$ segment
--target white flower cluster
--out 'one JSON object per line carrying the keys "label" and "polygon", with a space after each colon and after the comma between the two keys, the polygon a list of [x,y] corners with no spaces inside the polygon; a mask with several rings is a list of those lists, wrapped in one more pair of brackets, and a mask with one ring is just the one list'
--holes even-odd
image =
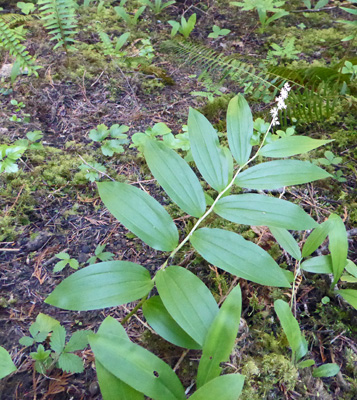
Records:
{"label": "white flower cluster", "polygon": [[285,101],[287,99],[289,92],[291,89],[290,85],[286,82],[282,89],[279,96],[274,100],[277,102],[277,106],[270,110],[270,112],[272,116],[272,121],[271,126],[279,125],[278,116],[278,111],[287,108]]}

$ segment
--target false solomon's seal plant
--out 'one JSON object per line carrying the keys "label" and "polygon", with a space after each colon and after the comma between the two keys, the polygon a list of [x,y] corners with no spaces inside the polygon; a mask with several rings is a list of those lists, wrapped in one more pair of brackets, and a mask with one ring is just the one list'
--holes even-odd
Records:
{"label": "false solomon's seal plant", "polygon": [[[242,390],[244,375],[234,374],[221,375],[221,363],[228,360],[238,332],[241,312],[241,291],[239,285],[232,289],[220,308],[207,286],[192,272],[178,265],[172,265],[176,254],[189,244],[208,262],[233,275],[263,285],[293,289],[302,270],[332,273],[336,284],[345,268],[347,256],[347,240],[343,222],[336,214],[320,225],[298,205],[269,195],[253,193],[229,194],[234,186],[254,190],[272,190],[328,178],[328,173],[310,162],[284,158],[308,152],[328,142],[302,136],[282,138],[268,144],[264,144],[271,126],[278,123],[276,116],[278,110],[284,107],[284,99],[290,89],[286,86],[272,114],[273,119],[258,150],[252,156],[253,117],[244,96],[238,95],[230,101],[227,114],[227,135],[229,148],[220,146],[216,131],[202,114],[192,108],[189,113],[188,127],[191,150],[196,166],[202,177],[218,194],[209,206],[198,178],[186,161],[160,141],[148,137],[143,144],[145,159],[152,173],[174,203],[194,219],[193,226],[188,235],[180,240],[178,229],[167,211],[145,191],[126,183],[112,182],[98,183],[100,197],[110,212],[127,228],[148,245],[157,250],[170,253],[153,276],[142,266],[128,261],[112,261],[95,264],[78,271],[67,278],[51,293],[45,302],[63,309],[81,311],[112,307],[139,300],[135,308],[120,323],[111,317],[106,318],[96,334],[89,335],[89,341],[95,356],[98,379],[104,399],[144,399],[144,395],[156,400],[180,400],[186,398],[185,390],[175,373],[168,365],[147,350],[130,341],[122,325],[141,307],[147,321],[156,332],[169,342],[187,349],[202,350],[196,381],[196,390],[189,398],[193,400],[237,400]],[[296,260],[295,273],[281,268],[266,251],[234,232],[209,226],[207,217],[214,213],[234,223],[269,227],[281,247]],[[309,257],[324,240],[329,234],[331,255],[311,258],[301,263],[302,257]],[[302,358],[308,352],[302,334],[292,342],[294,361]],[[289,230],[312,230],[301,252]],[[279,304],[278,314],[284,328],[297,323],[292,314],[284,318],[286,307]],[[272,160],[253,165],[258,155]],[[151,295],[155,285],[158,295]],[[302,342],[304,348],[297,351]]]}

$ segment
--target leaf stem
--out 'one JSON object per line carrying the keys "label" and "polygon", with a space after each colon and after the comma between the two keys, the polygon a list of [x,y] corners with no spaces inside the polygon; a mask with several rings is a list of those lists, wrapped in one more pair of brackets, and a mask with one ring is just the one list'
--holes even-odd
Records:
{"label": "leaf stem", "polygon": [[213,210],[215,206],[220,199],[233,185],[238,175],[241,171],[244,168],[255,159],[258,155],[272,126],[273,120],[272,120],[257,151],[252,157],[241,166],[239,167],[231,181],[218,195],[209,209],[198,219],[196,223],[188,234],[184,239],[171,253],[167,259],[162,265],[159,270],[165,269],[167,265],[169,260],[174,257],[177,252],[182,248],[192,235],[201,223]]}
{"label": "leaf stem", "polygon": [[147,294],[146,296],[142,298],[139,302],[130,313],[129,313],[121,320],[121,324],[123,325],[128,321],[131,316],[135,314],[138,310],[144,303],[146,300],[148,296]]}

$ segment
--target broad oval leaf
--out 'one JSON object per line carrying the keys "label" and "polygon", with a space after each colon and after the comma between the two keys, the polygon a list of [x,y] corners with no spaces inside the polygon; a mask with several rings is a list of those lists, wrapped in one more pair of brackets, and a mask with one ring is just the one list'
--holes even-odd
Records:
{"label": "broad oval leaf", "polygon": [[315,365],[315,361],[313,359],[309,359],[298,363],[297,366],[297,368],[302,369]]}
{"label": "broad oval leaf", "polygon": [[342,296],[344,300],[350,304],[350,305],[356,309],[357,309],[357,290],[351,289],[343,289],[335,291]]}
{"label": "broad oval leaf", "polygon": [[289,282],[282,270],[268,253],[255,244],[246,240],[241,236],[236,233],[219,229],[202,228],[193,233],[190,239],[193,246],[207,261],[230,273],[248,280],[264,285],[282,287],[290,287]]}
{"label": "broad oval leaf", "polygon": [[253,117],[249,105],[243,96],[240,94],[234,97],[229,103],[227,113],[227,134],[229,146],[236,161],[242,166],[248,161],[252,148],[250,141],[253,134]]}
{"label": "broad oval leaf", "polygon": [[155,296],[144,302],[143,307],[142,306],[143,313],[147,321],[150,325],[161,337],[177,346],[190,349],[201,349],[202,347],[197,343],[179,326],[166,309],[160,297],[159,296]]}
{"label": "broad oval leaf", "polygon": [[202,355],[198,368],[197,379],[197,386],[198,388],[220,375],[222,369],[220,366],[221,363],[227,361],[232,351],[239,328],[242,304],[241,288],[237,285],[231,292],[226,299],[221,307],[208,332],[204,343]]}
{"label": "broad oval leaf", "polygon": [[276,240],[281,247],[296,260],[300,260],[302,258],[300,249],[298,244],[293,237],[290,232],[283,228],[272,227],[268,227]]}
{"label": "broad oval leaf", "polygon": [[178,232],[176,227],[166,210],[152,197],[143,191],[131,185],[118,182],[100,182],[97,184],[101,199],[110,212],[128,229],[136,235],[147,244],[155,249],[163,251],[171,251],[178,245]]}
{"label": "broad oval leaf", "polygon": [[340,370],[339,366],[337,364],[331,363],[326,363],[328,364],[324,364],[314,370],[312,375],[316,378],[317,377],[331,377],[337,375]]}
{"label": "broad oval leaf", "polygon": [[[96,359],[95,361],[98,380],[103,400],[116,400],[119,398],[122,400],[144,400],[144,395],[125,383],[110,372]],[[119,337],[130,342],[129,338],[126,334],[125,330],[119,322],[112,317],[108,316],[102,323],[98,331],[102,336],[114,336]]]}
{"label": "broad oval leaf", "polygon": [[241,224],[260,226],[273,226],[286,229],[299,230],[310,229],[318,225],[301,207],[289,202],[281,199],[257,194],[242,194],[240,195],[233,195],[222,198],[218,201],[214,208],[215,212],[222,217],[230,221]]}
{"label": "broad oval leaf", "polygon": [[311,258],[301,263],[301,269],[308,272],[312,273],[331,274],[333,273],[332,268],[332,262],[331,257],[330,255],[326,255],[324,256],[320,256]]}
{"label": "broad oval leaf", "polygon": [[346,229],[344,224],[342,220],[339,216],[335,214],[331,214],[329,218],[330,223],[329,238],[329,249],[331,254],[333,274],[334,276],[334,283],[337,283],[344,270],[347,260],[348,246],[348,242]]}
{"label": "broad oval leaf", "polygon": [[16,367],[13,362],[10,355],[7,351],[7,350],[0,346],[0,379],[1,379],[15,371],[16,371]]}
{"label": "broad oval leaf", "polygon": [[303,246],[302,251],[302,257],[306,257],[312,254],[324,241],[329,233],[331,221],[330,220],[326,220],[321,224],[313,230],[306,240]]}
{"label": "broad oval leaf", "polygon": [[200,388],[191,396],[190,395],[190,400],[237,400],[241,394],[243,388],[245,376],[238,374],[225,374],[227,375],[220,376],[210,381]]}
{"label": "broad oval leaf", "polygon": [[228,161],[219,145],[218,135],[211,124],[206,118],[206,117],[194,109],[190,108],[188,120],[188,129],[192,155],[199,171],[203,177],[213,188],[219,192],[223,190],[228,185]]}
{"label": "broad oval leaf", "polygon": [[96,358],[106,370],[136,390],[156,400],[185,400],[185,396],[184,389],[180,381],[170,367],[163,361],[147,350],[121,337],[98,334],[94,334],[88,336],[91,347]]}
{"label": "broad oval leaf", "polygon": [[239,174],[236,179],[235,182],[238,186],[250,189],[264,189],[268,190],[277,189],[286,186],[303,184],[332,176],[324,170],[309,162],[296,160],[278,160],[259,164],[248,169]]}
{"label": "broad oval leaf", "polygon": [[292,351],[298,361],[300,359],[308,352],[308,347],[306,339],[302,336],[299,325],[297,321],[293,315],[288,303],[282,300],[276,300],[274,303],[274,307],[276,314],[277,314],[284,332],[287,338]]}
{"label": "broad oval leaf", "polygon": [[135,263],[123,261],[111,261],[91,265],[76,272],[61,282],[47,298],[45,302],[62,309],[80,311],[85,311],[117,306],[123,304],[134,301],[147,295],[153,286],[153,282],[150,277],[150,273],[143,267]]}
{"label": "broad oval leaf", "polygon": [[288,157],[300,154],[306,153],[314,149],[333,141],[334,140],[321,140],[315,139],[305,136],[288,136],[277,140],[262,147],[259,153],[259,155],[272,158]]}
{"label": "broad oval leaf", "polygon": [[206,207],[206,203],[203,190],[197,177],[187,163],[173,150],[169,148],[164,144],[148,138],[145,142],[144,147],[144,155],[147,163],[153,175],[169,196],[180,208],[188,214],[196,217],[200,217],[204,214]]}
{"label": "broad oval leaf", "polygon": [[210,291],[198,277],[184,268],[177,266],[171,266],[158,272],[155,279],[156,286],[164,306],[172,317],[184,331],[200,345],[202,346],[208,331],[214,319],[218,312],[218,306],[213,296]]}

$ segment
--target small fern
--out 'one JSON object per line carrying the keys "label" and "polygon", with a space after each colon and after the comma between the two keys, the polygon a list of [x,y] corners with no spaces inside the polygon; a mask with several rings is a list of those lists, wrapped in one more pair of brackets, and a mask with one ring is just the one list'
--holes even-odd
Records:
{"label": "small fern", "polygon": [[24,46],[23,46],[18,38],[18,34],[7,25],[1,17],[0,19],[0,43],[10,54],[16,58],[16,62],[19,64],[22,69],[27,69],[29,74],[33,73],[37,76],[36,68],[37,69],[41,67],[35,65],[35,62]]}
{"label": "small fern", "polygon": [[273,91],[273,96],[279,90],[281,86],[277,85],[274,78],[272,79],[264,70],[259,70],[252,65],[220,54],[215,51],[200,45],[185,42],[175,41],[168,41],[163,44],[163,50],[173,52],[183,59],[185,63],[198,65],[201,70],[201,75],[207,73],[221,80],[228,78],[235,80],[239,86],[245,86],[249,85],[252,89],[255,96],[263,97],[269,90]]}
{"label": "small fern", "polygon": [[163,50],[172,52],[182,58],[186,64],[193,64],[201,69],[201,76],[206,73],[215,78],[221,80],[229,78],[242,87],[256,99],[263,99],[268,93],[270,98],[274,97],[278,89],[288,81],[294,90],[288,100],[289,105],[288,110],[283,112],[280,116],[280,122],[285,127],[289,119],[296,118],[301,123],[309,123],[326,119],[331,116],[339,100],[342,89],[342,84],[346,85],[346,77],[339,73],[338,69],[309,67],[302,69],[294,70],[284,67],[277,67],[267,70],[262,66],[259,70],[254,66],[223,55],[200,45],[175,41],[170,41],[163,44]]}
{"label": "small fern", "polygon": [[120,36],[121,37],[116,38],[116,43],[114,47],[114,44],[108,35],[104,31],[100,30],[98,30],[98,34],[102,42],[103,49],[104,54],[115,58],[123,56],[127,53],[124,51],[120,51],[127,41],[130,35],[130,33],[125,33]]}
{"label": "small fern", "polygon": [[1,18],[11,29],[14,25],[22,23],[26,23],[35,19],[33,15],[25,15],[12,13],[8,13],[6,14],[1,15]]}
{"label": "small fern", "polygon": [[73,36],[76,32],[75,30],[77,23],[75,12],[75,3],[71,0],[39,0],[38,3],[41,14],[41,19],[43,22],[45,27],[53,37],[50,39],[58,41],[54,48],[61,46],[63,46],[66,52],[74,42]]}

